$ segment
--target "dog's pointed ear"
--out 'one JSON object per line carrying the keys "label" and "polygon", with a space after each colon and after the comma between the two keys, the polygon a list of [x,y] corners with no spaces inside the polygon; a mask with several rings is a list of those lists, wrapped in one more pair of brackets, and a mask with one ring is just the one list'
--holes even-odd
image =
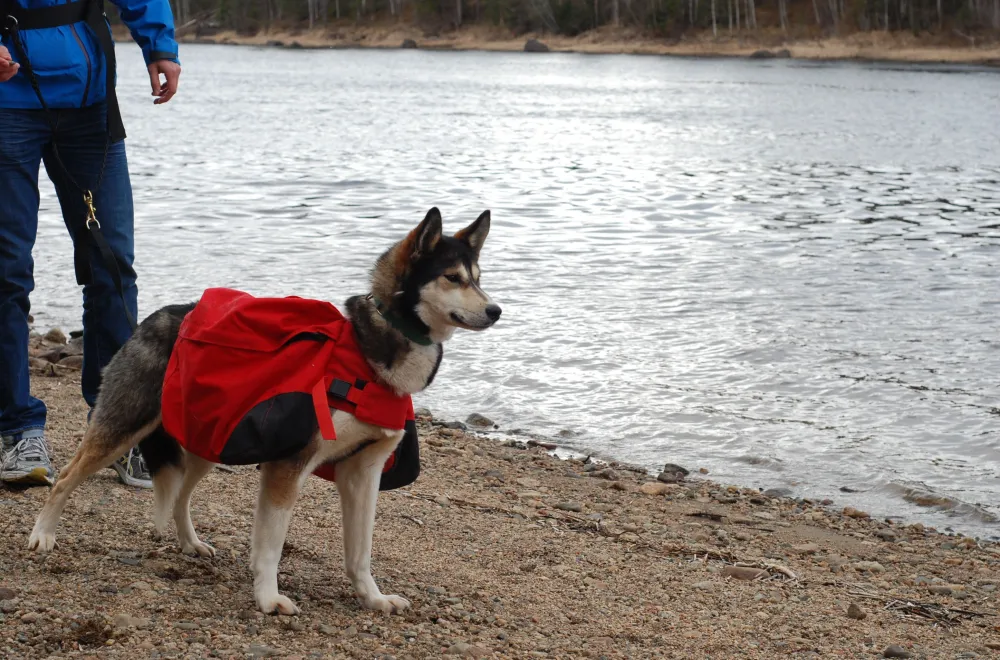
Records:
{"label": "dog's pointed ear", "polygon": [[414,229],[410,233],[404,241],[405,248],[402,255],[405,259],[412,260],[432,252],[442,237],[442,218],[439,209],[435,207],[430,209],[421,223]]}
{"label": "dog's pointed ear", "polygon": [[470,225],[456,233],[453,237],[466,243],[475,253],[478,256],[490,230],[491,218],[491,212],[486,210]]}

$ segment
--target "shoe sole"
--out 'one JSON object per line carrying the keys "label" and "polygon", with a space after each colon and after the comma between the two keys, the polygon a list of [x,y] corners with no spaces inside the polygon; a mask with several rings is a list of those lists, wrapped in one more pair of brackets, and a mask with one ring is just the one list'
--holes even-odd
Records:
{"label": "shoe sole", "polygon": [[114,470],[125,485],[133,487],[148,489],[152,489],[153,485],[151,480],[146,480],[138,479],[128,474],[126,470],[117,463],[115,463],[108,467]]}
{"label": "shoe sole", "polygon": [[39,485],[52,486],[54,483],[54,478],[49,474],[49,470],[43,467],[38,467],[26,472],[4,472],[1,480],[5,483],[25,485]]}

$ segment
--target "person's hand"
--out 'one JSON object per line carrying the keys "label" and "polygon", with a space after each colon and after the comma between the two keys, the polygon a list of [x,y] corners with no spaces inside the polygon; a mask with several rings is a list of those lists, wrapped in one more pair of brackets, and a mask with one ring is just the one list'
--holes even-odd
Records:
{"label": "person's hand", "polygon": [[[151,63],[147,67],[149,72],[152,91],[152,95],[159,98],[155,99],[153,104],[160,104],[168,102],[174,95],[177,90],[179,76],[181,72],[181,68],[179,64],[168,60],[159,60]],[[160,77],[161,73],[164,77],[166,82],[161,82]]]}
{"label": "person's hand", "polygon": [[12,58],[7,48],[1,45],[0,46],[0,83],[6,82],[15,76],[19,69],[20,65],[12,60]]}

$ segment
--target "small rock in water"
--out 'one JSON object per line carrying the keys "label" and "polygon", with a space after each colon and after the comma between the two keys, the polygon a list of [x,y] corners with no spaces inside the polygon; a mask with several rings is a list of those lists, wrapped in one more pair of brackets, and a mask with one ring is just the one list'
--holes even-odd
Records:
{"label": "small rock in water", "polygon": [[494,422],[490,419],[478,413],[472,413],[466,418],[466,423],[472,426],[484,428],[494,427]]}
{"label": "small rock in water", "polygon": [[44,335],[45,342],[46,341],[57,344],[67,344],[67,338],[64,332],[58,328],[53,328]]}
{"label": "small rock in water", "polygon": [[662,471],[671,473],[678,472],[685,476],[689,475],[689,470],[677,464],[668,463],[663,466]]}
{"label": "small rock in water", "polygon": [[847,616],[852,619],[859,620],[865,619],[867,615],[861,607],[856,603],[851,603],[848,608],[847,612]]}
{"label": "small rock in water", "polygon": [[555,505],[556,508],[564,511],[575,512],[582,512],[583,508],[582,504],[578,502],[568,501],[570,502],[562,502]]}
{"label": "small rock in water", "polygon": [[787,498],[792,496],[792,491],[787,488],[774,488],[763,491],[762,495],[766,497],[774,499],[778,499]]}
{"label": "small rock in water", "polygon": [[901,646],[893,644],[887,647],[883,652],[883,658],[910,658],[912,657],[911,653]]}
{"label": "small rock in water", "polygon": [[420,407],[415,410],[415,416],[417,417],[432,418],[433,416],[432,411],[428,408],[424,407]]}
{"label": "small rock in water", "polygon": [[466,430],[467,428],[466,424],[458,421],[453,421],[451,422],[446,422],[441,425],[445,428],[455,430]]}

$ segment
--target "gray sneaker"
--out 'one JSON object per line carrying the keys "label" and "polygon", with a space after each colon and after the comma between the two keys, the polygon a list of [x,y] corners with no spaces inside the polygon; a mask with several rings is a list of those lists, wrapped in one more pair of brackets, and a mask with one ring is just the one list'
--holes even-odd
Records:
{"label": "gray sneaker", "polygon": [[54,472],[50,461],[48,448],[43,429],[32,429],[10,436],[3,436],[2,441],[3,452],[0,461],[0,482],[27,485],[42,485],[51,486],[54,482]]}
{"label": "gray sneaker", "polygon": [[141,453],[137,447],[133,447],[128,453],[118,459],[109,467],[117,472],[122,482],[126,485],[133,487],[151,489],[153,486],[150,474],[143,457]]}

